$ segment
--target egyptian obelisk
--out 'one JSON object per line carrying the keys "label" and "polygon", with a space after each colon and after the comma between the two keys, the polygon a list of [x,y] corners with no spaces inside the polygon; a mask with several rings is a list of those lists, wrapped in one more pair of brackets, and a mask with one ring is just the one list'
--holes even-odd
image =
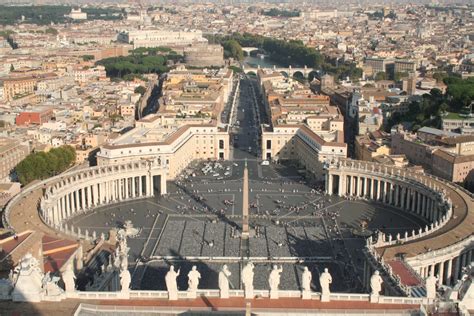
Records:
{"label": "egyptian obelisk", "polygon": [[249,204],[248,195],[249,190],[248,179],[248,174],[247,161],[245,161],[244,171],[243,176],[243,185],[242,192],[243,196],[242,203],[242,238],[247,239],[249,236],[249,215],[248,208]]}

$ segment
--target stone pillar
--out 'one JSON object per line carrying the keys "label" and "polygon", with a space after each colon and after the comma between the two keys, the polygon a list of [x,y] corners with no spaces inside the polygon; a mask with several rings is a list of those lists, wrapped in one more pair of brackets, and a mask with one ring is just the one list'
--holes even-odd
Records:
{"label": "stone pillar", "polygon": [[439,265],[439,285],[443,285],[445,284],[444,281],[444,261],[441,261]]}
{"label": "stone pillar", "polygon": [[413,211],[412,202],[412,189],[407,188],[406,195],[406,210],[410,211],[411,212]]}
{"label": "stone pillar", "polygon": [[138,178],[139,180],[138,185],[139,191],[139,195],[137,196],[142,197],[143,195],[143,178],[144,177],[140,176]]}
{"label": "stone pillar", "polygon": [[368,178],[366,177],[364,177],[364,183],[363,196],[367,196],[368,192]]}
{"label": "stone pillar", "polygon": [[446,280],[446,284],[448,285],[452,285],[452,280],[451,282],[452,274],[452,265],[453,259],[449,259],[448,262],[447,267]]}
{"label": "stone pillar", "polygon": [[401,209],[405,209],[405,202],[406,204],[405,195],[405,191],[406,191],[405,187],[401,187],[400,196],[400,207]]}
{"label": "stone pillar", "polygon": [[370,178],[371,185],[370,192],[370,199],[373,200],[375,195],[375,180],[374,178]]}
{"label": "stone pillar", "polygon": [[459,279],[459,275],[461,263],[460,256],[462,255],[459,255],[459,256],[455,258],[454,268],[453,281],[453,285],[456,284],[457,280]]}
{"label": "stone pillar", "polygon": [[131,193],[132,198],[135,198],[137,196],[136,191],[136,178],[135,176],[131,178],[132,182],[131,181],[132,189],[132,195]]}
{"label": "stone pillar", "polygon": [[93,203],[95,206],[99,204],[100,201],[99,196],[99,192],[101,188],[101,183],[97,183],[92,186],[93,202]]}
{"label": "stone pillar", "polygon": [[66,205],[65,200],[66,202],[66,197],[64,196],[60,198],[60,210],[62,211],[66,211]]}
{"label": "stone pillar", "polygon": [[152,179],[151,175],[147,174],[146,177],[146,196],[148,197],[152,195],[152,189],[153,191],[152,184]]}
{"label": "stone pillar", "polygon": [[64,204],[65,202],[65,209],[68,213],[71,212],[70,197],[70,193],[66,193],[64,197],[65,201]]}
{"label": "stone pillar", "polygon": [[395,206],[398,207],[399,205],[399,189],[400,189],[398,184],[395,184]]}
{"label": "stone pillar", "polygon": [[426,207],[426,197],[423,193],[421,196],[421,210],[420,214],[421,216],[425,217]]}
{"label": "stone pillar", "polygon": [[103,196],[102,200],[103,200],[106,205],[110,200],[110,193],[109,186],[110,182],[108,181],[107,181],[103,183],[103,185],[104,193],[101,192],[101,197]]}
{"label": "stone pillar", "polygon": [[[165,172],[161,172],[163,173],[160,176],[160,183],[161,195],[167,194],[167,178]],[[330,178],[332,178],[332,175],[330,175]],[[332,182],[331,180],[331,184],[332,186]]]}
{"label": "stone pillar", "polygon": [[55,225],[59,223],[58,217],[59,209],[58,210],[57,206],[54,206],[52,212],[52,217],[53,225]]}
{"label": "stone pillar", "polygon": [[79,212],[81,208],[80,205],[81,201],[80,198],[81,198],[79,194],[79,190],[75,190],[73,193],[74,202],[73,200],[74,205],[73,210],[74,208],[74,212]]}
{"label": "stone pillar", "polygon": [[382,182],[379,178],[379,180],[377,180],[377,189],[376,200],[379,201],[380,201],[382,195],[381,195],[382,193],[383,181]]}
{"label": "stone pillar", "polygon": [[80,205],[79,209],[85,209],[86,205],[86,196],[85,187],[82,188],[78,190],[77,191],[78,197],[80,194],[80,201],[81,205]]}
{"label": "stone pillar", "polygon": [[128,177],[124,179],[125,193],[125,199],[129,199],[130,198],[129,193],[129,185],[130,177],[129,179]]}

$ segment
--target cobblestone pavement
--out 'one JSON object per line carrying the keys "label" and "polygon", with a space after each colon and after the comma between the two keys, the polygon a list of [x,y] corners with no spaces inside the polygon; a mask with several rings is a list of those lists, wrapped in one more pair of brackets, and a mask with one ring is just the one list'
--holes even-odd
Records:
{"label": "cobblestone pavement", "polygon": [[[299,176],[296,170],[282,166],[260,166],[254,161],[249,161],[249,168],[254,170],[250,182],[250,224],[253,230],[248,244],[250,259],[255,262],[255,288],[268,288],[267,280],[271,264],[283,265],[281,289],[298,289],[302,265],[308,266],[314,275],[313,287],[318,290],[318,273],[327,266],[334,277],[334,291],[361,291],[356,275],[359,267],[350,267],[362,263],[361,250],[365,243],[363,239],[355,236],[352,231],[366,221],[369,230],[379,229],[392,234],[418,228],[422,224],[419,219],[399,211],[366,201],[352,201],[326,195]],[[192,265],[197,265],[202,275],[200,288],[217,288],[217,276],[221,266],[226,262],[233,273],[232,282],[235,288],[240,288],[239,273],[243,263],[249,260],[242,250],[242,244],[239,236],[242,204],[241,178],[243,162],[222,162],[222,168],[215,168],[214,172],[225,178],[218,180],[213,176],[205,175],[200,171],[205,164],[194,165],[188,170],[188,174],[195,173],[195,177],[182,177],[168,184],[168,196],[125,202],[100,208],[93,213],[83,214],[70,220],[69,224],[100,233],[122,225],[128,219],[141,230],[139,235],[129,239],[131,272],[135,272],[135,263],[140,262],[141,273],[134,273],[133,285],[143,289],[163,289],[163,279],[170,263],[181,268],[180,287],[186,289],[186,276]],[[230,169],[230,174],[223,176]]]}

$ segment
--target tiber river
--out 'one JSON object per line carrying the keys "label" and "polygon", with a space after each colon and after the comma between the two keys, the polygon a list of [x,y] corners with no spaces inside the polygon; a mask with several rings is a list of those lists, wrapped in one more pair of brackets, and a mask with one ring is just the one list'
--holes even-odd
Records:
{"label": "tiber river", "polygon": [[282,65],[272,61],[272,60],[266,58],[262,59],[259,57],[247,56],[246,58],[245,56],[243,63],[245,67],[248,67],[255,68],[259,65],[263,68],[273,68],[274,65],[280,68],[285,66],[282,66]]}

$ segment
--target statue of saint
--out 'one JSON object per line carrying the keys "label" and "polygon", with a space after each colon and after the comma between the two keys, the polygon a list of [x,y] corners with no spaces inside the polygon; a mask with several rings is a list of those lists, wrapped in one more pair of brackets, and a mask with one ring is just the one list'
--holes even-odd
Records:
{"label": "statue of saint", "polygon": [[193,266],[191,271],[188,274],[188,291],[196,291],[198,288],[199,282],[200,277],[201,279],[201,274],[197,271],[197,267],[195,266]]}
{"label": "statue of saint", "polygon": [[309,270],[308,267],[305,266],[302,275],[302,290],[305,291],[311,291],[312,274]]}
{"label": "statue of saint", "polygon": [[270,273],[268,280],[270,288],[270,291],[278,291],[278,289],[280,281],[280,273],[282,273],[282,266],[278,269],[277,265],[274,265],[272,270]]}
{"label": "statue of saint", "polygon": [[177,278],[180,274],[180,270],[177,272],[174,271],[174,266],[172,265],[171,264],[170,268],[165,277],[165,281],[169,296],[170,301],[171,300],[177,300],[178,297]]}
{"label": "statue of saint", "polygon": [[330,295],[330,285],[332,282],[332,277],[328,271],[328,270],[329,269],[325,268],[323,273],[320,275],[320,279],[321,291],[322,295]]}
{"label": "statue of saint", "polygon": [[228,269],[227,265],[224,264],[220,272],[219,271],[218,283],[220,291],[220,294],[221,298],[228,298],[229,296],[229,278],[231,274],[231,273]]}
{"label": "statue of saint", "polygon": [[425,281],[426,293],[426,297],[429,299],[435,299],[436,297],[436,287],[438,282],[438,278],[434,276],[434,274],[432,270],[431,270],[428,277],[427,277]]}
{"label": "statue of saint", "polygon": [[66,267],[66,270],[62,273],[62,277],[65,287],[65,292],[74,292],[75,290],[75,281],[76,277],[73,270],[72,264],[68,264]]}
{"label": "statue of saint", "polygon": [[120,274],[120,278],[121,290],[122,293],[126,293],[129,292],[129,289],[131,281],[131,277],[130,273],[128,269],[123,269]]}
{"label": "statue of saint", "polygon": [[377,272],[377,269],[371,277],[370,281],[371,291],[372,289],[371,295],[378,296],[380,293],[382,289],[382,285],[383,281],[378,270]]}
{"label": "statue of saint", "polygon": [[253,272],[254,266],[252,262],[248,262],[242,271],[242,282],[244,286],[245,293],[247,298],[249,297],[253,297],[253,286],[254,270]]}

